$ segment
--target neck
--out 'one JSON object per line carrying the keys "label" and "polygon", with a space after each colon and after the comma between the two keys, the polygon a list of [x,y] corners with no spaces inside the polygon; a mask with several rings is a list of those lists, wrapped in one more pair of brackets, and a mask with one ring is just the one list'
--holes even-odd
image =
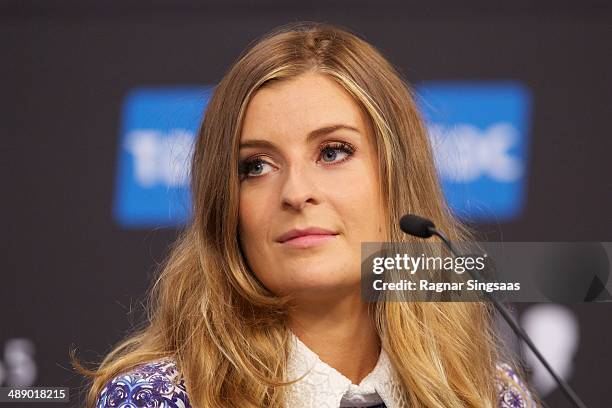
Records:
{"label": "neck", "polygon": [[362,300],[359,292],[324,300],[298,302],[289,313],[289,327],[297,337],[323,361],[351,380],[355,384],[359,384],[364,377],[373,370],[377,363],[380,351],[380,342],[366,303]]}

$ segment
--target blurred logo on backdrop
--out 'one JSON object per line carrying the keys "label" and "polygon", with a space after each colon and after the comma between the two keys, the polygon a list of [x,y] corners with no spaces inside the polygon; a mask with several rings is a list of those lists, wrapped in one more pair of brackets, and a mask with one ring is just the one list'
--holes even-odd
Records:
{"label": "blurred logo on backdrop", "polygon": [[455,214],[470,221],[507,221],[518,217],[525,206],[529,140],[528,135],[531,104],[531,97],[527,88],[519,82],[495,81],[462,82],[450,81],[446,82],[425,82],[416,87],[418,105],[426,120],[432,145],[436,165],[446,197]]}
{"label": "blurred logo on backdrop", "polygon": [[[528,134],[531,99],[528,89],[519,82],[468,82],[450,81],[446,82],[425,82],[416,87],[418,104],[427,122],[437,168],[445,194],[451,207],[458,216],[473,221],[506,221],[518,217],[525,205],[528,153]],[[114,206],[114,218],[123,228],[169,227],[182,225],[190,216],[189,169],[194,140],[204,111],[213,90],[213,86],[201,87],[137,88],[126,96],[123,106]]]}
{"label": "blurred logo on backdrop", "polygon": [[[33,341],[28,338],[9,338],[4,343],[4,348],[0,360],[0,386],[30,387],[34,384],[38,375],[38,367],[34,357],[36,349]],[[0,342],[1,347],[3,342]]]}
{"label": "blurred logo on backdrop", "polygon": [[212,87],[140,88],[134,90],[127,95],[123,103],[121,131],[119,142],[114,208],[114,218],[122,227],[131,228],[167,227],[182,225],[190,216],[189,165],[197,131],[206,105],[212,92]]}

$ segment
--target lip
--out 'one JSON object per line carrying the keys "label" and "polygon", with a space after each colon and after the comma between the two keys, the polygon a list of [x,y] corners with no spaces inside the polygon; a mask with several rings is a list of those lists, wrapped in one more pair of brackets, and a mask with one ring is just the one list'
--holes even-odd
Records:
{"label": "lip", "polygon": [[293,229],[283,234],[276,239],[277,242],[298,247],[307,247],[322,243],[338,235],[336,232],[318,227],[311,227],[304,229]]}
{"label": "lip", "polygon": [[324,234],[319,234],[315,235],[303,235],[286,241],[281,244],[295,248],[308,248],[322,244],[336,237],[336,235]]}

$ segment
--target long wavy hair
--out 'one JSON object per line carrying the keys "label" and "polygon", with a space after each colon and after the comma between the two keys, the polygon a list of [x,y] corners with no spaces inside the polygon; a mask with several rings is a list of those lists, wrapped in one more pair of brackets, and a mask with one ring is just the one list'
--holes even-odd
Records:
{"label": "long wavy hair", "polygon": [[[106,383],[115,376],[145,362],[165,357],[173,357],[185,381],[191,402],[198,407],[282,407],[284,398],[290,334],[287,324],[288,299],[279,297],[263,286],[247,265],[237,237],[239,201],[238,148],[244,114],[255,92],[272,81],[286,81],[306,72],[325,74],[344,88],[367,114],[372,126],[381,179],[380,186],[388,219],[388,240],[392,242],[412,242],[399,228],[399,218],[408,211],[430,218],[455,241],[468,240],[471,232],[454,219],[445,202],[437,177],[426,128],[416,107],[412,90],[396,69],[371,45],[347,29],[320,23],[300,22],[283,26],[262,37],[243,52],[218,84],[207,107],[195,146],[191,170],[193,213],[192,221],[181,231],[148,294],[147,322],[114,348],[95,369],[86,369],[71,352],[74,368],[91,379],[86,406],[92,406]],[[400,400],[410,407],[493,407],[497,405],[494,384],[495,364],[500,355],[491,306],[483,302],[378,302],[373,304],[373,319],[381,341],[401,379]]]}

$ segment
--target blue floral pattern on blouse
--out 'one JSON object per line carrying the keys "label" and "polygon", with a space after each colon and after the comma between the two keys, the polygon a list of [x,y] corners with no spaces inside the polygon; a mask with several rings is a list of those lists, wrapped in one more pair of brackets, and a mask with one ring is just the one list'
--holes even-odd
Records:
{"label": "blue floral pattern on blouse", "polygon": [[[193,408],[190,403],[183,379],[179,375],[174,361],[170,357],[137,366],[132,370],[117,376],[108,382],[99,395],[95,404],[95,408]],[[528,389],[517,374],[508,364],[500,363],[498,369],[500,374],[496,379],[496,387],[498,398],[498,408],[532,408],[537,406]],[[387,408],[383,403],[369,408]]]}
{"label": "blue floral pattern on blouse", "polygon": [[505,363],[498,363],[497,366],[499,374],[496,379],[496,386],[498,398],[498,408],[533,408],[537,407],[536,403],[533,398],[529,390],[511,366]]}
{"label": "blue floral pattern on blouse", "polygon": [[95,408],[192,408],[185,387],[183,379],[178,379],[179,374],[172,359],[162,359],[141,365],[126,373],[117,376],[107,383],[101,392],[95,404]]}

